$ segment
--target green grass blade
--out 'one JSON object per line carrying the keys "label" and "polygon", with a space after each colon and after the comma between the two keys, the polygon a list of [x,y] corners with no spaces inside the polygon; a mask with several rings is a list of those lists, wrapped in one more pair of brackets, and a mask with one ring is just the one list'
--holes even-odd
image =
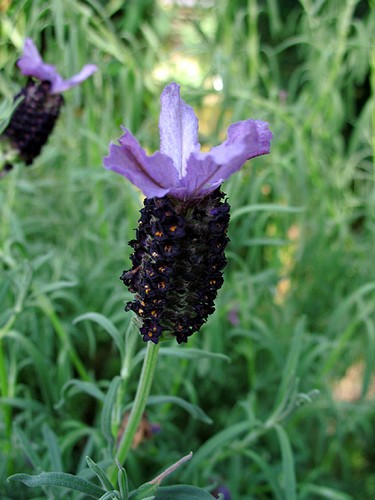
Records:
{"label": "green grass blade", "polygon": [[44,424],[42,428],[43,436],[44,436],[44,440],[48,449],[50,459],[51,467],[55,472],[63,472],[63,466],[61,454],[56,434],[52,430],[47,424]]}
{"label": "green grass blade", "polygon": [[281,451],[282,459],[282,479],[283,489],[285,493],[285,497],[289,500],[297,500],[296,480],[295,471],[295,467],[293,453],[288,436],[282,426],[276,424],[275,428],[278,438]]}

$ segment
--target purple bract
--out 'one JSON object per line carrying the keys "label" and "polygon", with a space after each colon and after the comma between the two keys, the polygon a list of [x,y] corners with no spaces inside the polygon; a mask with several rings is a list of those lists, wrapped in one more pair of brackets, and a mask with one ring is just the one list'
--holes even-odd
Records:
{"label": "purple bract", "polygon": [[108,156],[103,159],[105,168],[113,170],[124,176],[142,191],[147,198],[170,196],[182,200],[199,199],[210,194],[235,172],[239,170],[247,160],[270,152],[270,143],[272,136],[267,123],[259,120],[246,120],[235,123],[228,128],[228,137],[222,144],[213,148],[208,152],[201,152],[198,140],[198,120],[192,107],[186,104],[180,97],[180,86],[171,82],[161,93],[161,109],[159,121],[160,139],[160,150],[149,156],[130,131],[126,130],[119,140],[119,145],[111,144]]}
{"label": "purple bract", "polygon": [[24,75],[33,77],[41,81],[47,81],[51,83],[50,93],[55,94],[60,93],[73,87],[79,84],[89,77],[98,69],[96,65],[92,64],[85,65],[79,73],[68,79],[64,80],[56,70],[54,66],[44,62],[35,45],[31,39],[27,38],[24,44],[24,50],[22,55],[17,64],[19,68]]}

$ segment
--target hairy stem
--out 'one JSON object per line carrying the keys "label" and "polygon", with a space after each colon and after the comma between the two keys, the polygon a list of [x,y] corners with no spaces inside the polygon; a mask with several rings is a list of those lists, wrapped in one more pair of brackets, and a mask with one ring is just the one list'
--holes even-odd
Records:
{"label": "hairy stem", "polygon": [[[147,348],[143,364],[140,378],[135,397],[126,428],[120,440],[115,458],[118,463],[123,464],[126,458],[133,441],[136,432],[138,428],[147,403],[157,363],[158,352],[160,347],[160,343],[156,344],[149,342]],[[117,467],[113,467],[109,472],[109,476],[112,481],[115,481],[117,474]]]}

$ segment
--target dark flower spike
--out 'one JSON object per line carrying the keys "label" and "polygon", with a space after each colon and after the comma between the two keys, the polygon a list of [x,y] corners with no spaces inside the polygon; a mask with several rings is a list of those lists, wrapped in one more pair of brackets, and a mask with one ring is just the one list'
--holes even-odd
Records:
{"label": "dark flower spike", "polygon": [[[43,146],[47,142],[48,138],[54,127],[64,100],[61,92],[69,89],[82,82],[97,70],[97,66],[92,64],[85,65],[78,74],[66,80],[56,71],[55,67],[44,62],[32,40],[28,37],[25,41],[23,53],[17,64],[23,74],[30,77],[27,84],[14,99],[23,98],[15,110],[7,127],[1,137],[9,140],[11,150],[7,153],[14,156],[15,151],[21,160],[30,165],[39,154]],[[31,77],[40,81],[35,81]]]}
{"label": "dark flower spike", "polygon": [[127,303],[125,310],[131,310],[136,313],[141,322],[140,332],[144,340],[158,343],[160,339],[174,336],[178,343],[186,342],[189,336],[200,329],[214,309],[214,301],[223,281],[222,271],[226,264],[224,251],[228,241],[227,233],[230,207],[220,189],[221,184],[240,168],[250,158],[269,153],[272,136],[267,123],[256,120],[237,122],[229,127],[227,140],[207,153],[201,152],[198,140],[198,121],[192,108],[181,99],[178,84],[172,83],[165,88],[161,96],[160,131],[160,150],[149,157],[129,130],[119,140],[120,145],[110,144],[109,155],[104,160],[104,166],[121,174],[142,190],[146,197],[136,233],[136,239],[129,242],[134,251],[131,256],[132,268],[123,272],[121,279],[131,292],[135,294],[134,300]]}

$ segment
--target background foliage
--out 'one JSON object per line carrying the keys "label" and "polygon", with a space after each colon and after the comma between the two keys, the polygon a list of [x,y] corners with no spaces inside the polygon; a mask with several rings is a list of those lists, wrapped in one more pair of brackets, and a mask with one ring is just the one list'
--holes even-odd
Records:
{"label": "background foliage", "polygon": [[[0,182],[0,390],[0,489],[2,498],[67,498],[64,489],[29,489],[5,479],[15,472],[64,471],[89,477],[84,456],[108,464],[124,406],[134,398],[143,346],[122,304],[131,297],[117,277],[129,266],[127,241],[133,237],[142,196],[122,178],[101,168],[109,143],[120,135],[120,123],[130,128],[150,151],[158,148],[157,123],[161,88],[172,80],[181,84],[183,98],[196,109],[200,119],[201,142],[204,148],[219,143],[231,122],[251,117],[268,121],[274,134],[271,155],[254,160],[224,186],[233,210],[225,282],[217,300],[215,313],[185,347],[171,344],[161,352],[147,420],[161,427],[158,433],[138,444],[125,465],[133,487],[147,481],[192,449],[194,458],[173,475],[173,481],[201,486],[225,484],[234,499],[358,499],[375,497],[374,448],[375,270],[373,252],[375,237],[375,191],[374,187],[375,109],[374,1],[356,0],[256,0],[176,2],[137,0],[103,2],[98,0],[1,1],[0,89],[7,103],[26,81],[14,65],[27,35],[33,38],[47,61],[56,64],[64,77],[73,74],[86,62],[98,63],[100,72],[65,95],[65,106],[49,144],[31,168],[18,167]],[[113,378],[122,374],[122,391],[112,413],[108,405],[108,389]]]}

